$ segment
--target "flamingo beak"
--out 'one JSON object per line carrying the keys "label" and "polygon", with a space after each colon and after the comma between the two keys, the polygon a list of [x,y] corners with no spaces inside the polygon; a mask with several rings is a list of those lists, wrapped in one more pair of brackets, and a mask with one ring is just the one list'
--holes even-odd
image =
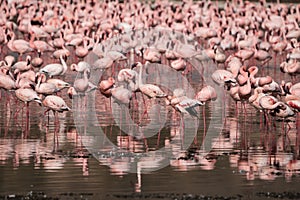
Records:
{"label": "flamingo beak", "polygon": [[138,63],[134,63],[131,65],[131,69],[135,68],[136,66],[137,68]]}

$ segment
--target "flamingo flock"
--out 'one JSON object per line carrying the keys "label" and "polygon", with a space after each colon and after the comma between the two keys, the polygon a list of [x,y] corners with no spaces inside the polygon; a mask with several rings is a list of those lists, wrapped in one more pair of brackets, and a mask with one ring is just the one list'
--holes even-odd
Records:
{"label": "flamingo flock", "polygon": [[[270,126],[273,115],[284,120],[291,118],[297,124],[298,134],[300,138],[300,84],[299,80],[300,68],[300,51],[299,6],[295,4],[269,3],[263,0],[256,3],[239,0],[226,1],[222,6],[210,1],[198,1],[186,0],[181,2],[157,1],[150,3],[134,0],[121,2],[115,1],[105,1],[81,0],[69,2],[59,0],[54,3],[49,1],[14,0],[1,2],[0,33],[0,50],[1,54],[0,69],[0,88],[8,93],[13,92],[16,98],[25,103],[29,119],[29,102],[36,101],[47,111],[62,112],[71,110],[64,94],[68,94],[71,98],[75,95],[84,95],[96,89],[107,98],[112,98],[122,104],[129,104],[138,92],[147,99],[164,99],[167,105],[179,112],[198,117],[197,107],[217,98],[216,88],[198,82],[195,96],[187,96],[180,85],[173,91],[160,87],[158,83],[145,83],[143,77],[152,70],[151,66],[155,64],[177,71],[183,76],[190,77],[213,65],[217,68],[210,78],[223,89],[236,103],[240,101],[246,114],[246,104],[250,104],[263,114],[266,126]],[[105,72],[98,82],[89,81],[89,77],[99,71]],[[80,78],[71,79],[73,71],[80,73]],[[195,66],[193,60],[199,61],[201,66]],[[270,67],[273,71],[276,76],[270,77]],[[96,57],[92,61],[89,57],[90,53]]]}

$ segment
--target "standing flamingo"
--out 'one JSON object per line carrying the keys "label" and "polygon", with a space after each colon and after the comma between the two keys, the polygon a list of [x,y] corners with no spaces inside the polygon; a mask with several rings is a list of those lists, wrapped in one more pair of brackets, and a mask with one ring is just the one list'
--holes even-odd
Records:
{"label": "standing flamingo", "polygon": [[[29,88],[20,88],[15,91],[15,93],[16,97],[20,100],[24,102],[26,107],[26,120],[25,133],[25,137],[27,137],[29,129],[29,102],[34,101],[38,102],[40,104],[42,103],[40,98],[37,93],[33,90]],[[18,112],[17,110],[16,115]]]}
{"label": "standing flamingo", "polygon": [[19,58],[21,59],[23,54],[29,52],[33,51],[33,50],[30,46],[29,42],[21,39],[15,40],[15,33],[11,32],[7,35],[8,42],[7,45],[9,49],[13,52],[16,52],[20,54]]}
{"label": "standing flamingo", "polygon": [[[55,118],[55,125],[57,128],[59,123],[58,112],[70,111],[71,110],[67,105],[66,103],[61,97],[53,95],[49,95],[45,97],[46,98],[42,101],[43,105],[48,109],[44,112],[44,115],[51,110],[53,111]],[[57,132],[56,130],[55,133],[54,138],[56,134],[56,136],[58,142],[58,137]]]}
{"label": "standing flamingo", "polygon": [[77,93],[80,94],[84,94],[87,90],[89,86],[88,74],[90,73],[90,68],[89,70],[88,68],[84,70],[83,74],[83,78],[78,79],[77,78],[74,82],[73,86]]}
{"label": "standing flamingo", "polygon": [[40,73],[44,73],[48,75],[50,77],[62,75],[64,75],[67,70],[67,65],[63,57],[63,55],[60,55],[60,58],[61,64],[57,63],[49,64],[45,66],[41,69],[40,68]]}
{"label": "standing flamingo", "polygon": [[143,84],[142,79],[142,75],[143,67],[144,65],[139,62],[138,62],[134,64],[133,63],[134,67],[140,67],[139,72],[139,76],[138,83],[139,89],[142,93],[151,98],[155,98],[158,97],[158,98],[162,97],[166,97],[168,95],[162,91],[158,86],[151,84]]}
{"label": "standing flamingo", "polygon": [[57,92],[57,90],[56,86],[52,83],[46,82],[46,78],[45,74],[38,74],[38,76],[36,78],[36,82],[35,91],[40,94],[47,95],[53,94],[53,93]]}

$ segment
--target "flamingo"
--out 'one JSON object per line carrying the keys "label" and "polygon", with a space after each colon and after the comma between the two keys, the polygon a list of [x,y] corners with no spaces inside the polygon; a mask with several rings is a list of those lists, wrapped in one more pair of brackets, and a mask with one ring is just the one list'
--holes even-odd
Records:
{"label": "flamingo", "polygon": [[271,110],[270,114],[276,116],[277,116],[284,119],[291,117],[295,115],[295,113],[291,108],[291,107],[286,104],[282,102],[282,103],[278,105],[275,109]]}
{"label": "flamingo", "polygon": [[133,67],[140,67],[139,72],[138,86],[140,91],[147,96],[151,98],[158,98],[165,97],[168,95],[162,91],[158,86],[151,84],[143,84],[142,82],[142,78],[143,64],[139,62],[138,62],[134,64],[133,63]]}
{"label": "flamingo", "polygon": [[143,47],[142,52],[142,56],[146,61],[153,62],[161,62],[161,54],[156,48],[152,47],[148,47],[148,49],[147,47],[145,51]]}
{"label": "flamingo", "polygon": [[230,71],[233,75],[233,77],[237,77],[239,73],[240,69],[242,66],[243,65],[240,59],[241,58],[239,58],[235,56],[231,55],[226,59],[225,64],[226,66],[227,64],[227,66],[226,70]]}
{"label": "flamingo", "polygon": [[184,114],[188,114],[192,116],[198,117],[197,111],[195,109],[196,107],[204,105],[205,103],[196,99],[192,99],[186,96],[184,89],[178,88],[173,91],[173,96],[168,96],[169,104],[172,106],[181,113]]}
{"label": "flamingo", "polygon": [[296,96],[300,96],[300,82],[293,84],[290,82],[286,82],[288,83],[283,83],[284,88],[282,89],[284,89],[286,93],[291,94]]}
{"label": "flamingo", "polygon": [[262,111],[263,108],[261,107],[259,101],[260,103],[260,98],[264,96],[265,96],[267,95],[263,92],[263,88],[262,87],[258,87],[254,89],[254,93],[250,96],[248,100],[251,105],[260,111]]}
{"label": "flamingo", "polygon": [[112,77],[110,77],[106,80],[102,80],[99,84],[99,89],[102,94],[108,97],[111,96],[111,90],[113,87],[115,83],[115,79]]}
{"label": "flamingo", "polygon": [[18,73],[19,77],[16,77],[20,79],[25,78],[33,82],[37,81],[36,80],[36,74],[33,70],[30,70],[26,71],[22,73],[18,72],[20,73]]}
{"label": "flamingo", "polygon": [[255,52],[253,50],[249,49],[242,49],[238,51],[237,51],[234,55],[242,60],[242,62],[246,62],[245,61],[250,59],[254,54]]}
{"label": "flamingo", "polygon": [[89,86],[88,74],[90,73],[90,68],[89,70],[88,68],[84,70],[83,74],[83,78],[79,79],[76,79],[74,82],[73,86],[76,91],[77,94],[84,94],[87,90]]}
{"label": "flamingo", "polygon": [[[29,129],[29,102],[34,101],[38,102],[41,106],[41,100],[37,93],[32,89],[30,88],[20,88],[15,91],[15,93],[16,97],[20,100],[24,102],[26,107],[26,119],[25,136],[27,136]],[[18,111],[14,114],[16,115],[18,112]]]}
{"label": "flamingo", "polygon": [[69,90],[68,88],[67,93],[70,99],[73,99],[73,96],[78,95],[78,94],[75,88],[73,87],[69,87]]}
{"label": "flamingo", "polygon": [[262,108],[262,109],[267,110],[271,110],[275,109],[278,105],[282,104],[282,102],[278,101],[278,99],[273,96],[269,95],[268,95],[261,97],[259,101],[259,103]]}
{"label": "flamingo", "polygon": [[213,100],[213,101],[217,99],[217,95],[215,90],[212,86],[208,85],[204,87],[195,95],[195,99],[202,102],[205,102]]}
{"label": "flamingo", "polygon": [[198,117],[197,110],[196,112],[195,107],[201,106],[205,104],[204,103],[200,101],[193,99],[187,98],[189,97],[184,96],[184,97],[180,102],[175,105],[175,108],[181,112],[181,113],[185,114],[189,114],[189,115]]}
{"label": "flamingo", "polygon": [[45,74],[39,74],[36,78],[36,82],[35,91],[40,94],[47,95],[49,95],[57,92],[57,88],[56,87],[53,83],[45,82],[46,81],[46,77]]}
{"label": "flamingo", "polygon": [[6,65],[8,68],[12,67],[16,60],[14,56],[10,55],[6,55],[8,56],[5,56],[4,60],[6,64]]}
{"label": "flamingo", "polygon": [[253,49],[255,50],[254,56],[253,56],[256,60],[261,62],[262,66],[263,65],[268,62],[268,61],[272,59],[272,57],[268,51],[262,50],[261,49],[257,50],[257,48]]}
{"label": "flamingo", "polygon": [[134,92],[138,90],[139,87],[137,77],[138,79],[138,74],[135,70],[126,68],[128,69],[121,69],[118,74],[117,79],[120,82],[124,81],[125,82],[128,84],[130,90]]}
{"label": "flamingo", "polygon": [[[69,111],[71,110],[67,105],[65,101],[60,97],[55,95],[49,95],[45,97],[45,98],[42,102],[44,107],[46,107],[46,112],[45,110],[44,115],[51,110],[53,111],[55,118],[55,126],[57,126],[59,122],[58,113],[61,113],[65,111]],[[55,134],[57,134],[56,130],[55,133],[54,137],[59,137]],[[58,142],[58,139],[57,140]]]}
{"label": "flamingo", "polygon": [[50,78],[51,79],[47,79],[46,82],[46,83],[50,83],[55,85],[56,89],[55,89],[57,92],[65,88],[71,87],[70,86],[70,84],[60,79]]}
{"label": "flamingo", "polygon": [[49,64],[45,66],[41,69],[38,71],[41,73],[43,73],[49,76],[50,77],[62,75],[64,75],[67,70],[67,65],[63,57],[63,55],[60,55],[60,58],[61,64],[57,63],[51,64]]}
{"label": "flamingo", "polygon": [[92,66],[96,69],[105,69],[110,68],[113,64],[114,62],[112,58],[107,56],[96,60],[93,64]]}
{"label": "flamingo", "polygon": [[40,56],[40,55],[37,57],[32,58],[31,63],[31,64],[34,68],[38,68],[41,67],[44,61]]}
{"label": "flamingo", "polygon": [[130,102],[132,96],[132,92],[122,86],[117,86],[119,87],[113,87],[111,90],[111,94],[114,99],[119,103],[128,105]]}
{"label": "flamingo", "polygon": [[296,60],[291,60],[288,62],[284,62],[280,64],[280,68],[281,72],[286,73],[287,73],[293,77],[298,76],[296,75],[300,74],[300,62]]}
{"label": "flamingo", "polygon": [[38,53],[43,54],[45,52],[52,51],[56,50],[46,42],[42,40],[34,40],[36,36],[35,37],[35,33],[32,32],[31,34],[31,38],[29,42],[31,48],[37,50]]}
{"label": "flamingo", "polygon": [[26,41],[21,39],[15,40],[15,34],[12,32],[10,32],[7,36],[8,43],[7,44],[8,48],[13,52],[15,52],[19,53],[21,59],[23,57],[21,56],[25,53],[33,51],[33,50],[30,46],[29,42]]}
{"label": "flamingo", "polygon": [[70,56],[70,51],[64,46],[60,49],[58,49],[53,52],[52,55],[53,58],[60,59],[61,56],[66,57],[66,58]]}
{"label": "flamingo", "polygon": [[175,40],[173,41],[175,45],[174,46],[173,50],[177,56],[178,57],[186,58],[190,58],[195,57],[195,56],[200,54],[200,52],[197,52],[194,46],[189,44],[184,44],[179,41],[179,40]]}
{"label": "flamingo", "polygon": [[251,95],[251,86],[250,79],[248,78],[246,83],[244,85],[240,85],[238,89],[238,93],[240,94],[238,94],[241,100],[243,105],[244,105],[244,109],[246,112],[245,102]]}
{"label": "flamingo", "polygon": [[172,68],[179,71],[180,70],[184,70],[186,67],[186,61],[182,58],[181,57],[171,62],[171,64],[170,64]]}
{"label": "flamingo", "polygon": [[14,70],[14,74],[18,74],[16,73],[26,71],[32,68],[31,63],[31,56],[28,55],[26,58],[26,61],[21,61],[17,62],[12,66],[12,70]]}
{"label": "flamingo", "polygon": [[226,60],[226,56],[223,51],[224,50],[220,50],[216,45],[214,51],[215,55],[214,58],[215,62],[219,64],[220,63],[224,63]]}
{"label": "flamingo", "polygon": [[285,97],[285,101],[287,104],[288,105],[296,111],[296,112],[300,112],[300,96],[292,95],[288,95]]}
{"label": "flamingo", "polygon": [[72,71],[76,71],[80,73],[83,73],[86,69],[90,69],[91,67],[89,63],[84,61],[79,61],[81,62],[71,64],[70,68]]}
{"label": "flamingo", "polygon": [[268,95],[261,97],[259,100],[259,104],[262,109],[263,113],[264,112],[265,121],[268,125],[269,123],[269,119],[268,121],[267,113],[268,111],[276,109],[279,105],[283,104],[283,102],[278,101],[278,99],[270,95]]}
{"label": "flamingo", "polygon": [[75,51],[75,55],[79,58],[83,58],[88,54],[89,50],[87,44],[87,39],[84,39],[83,42],[83,46],[76,46]]}
{"label": "flamingo", "polygon": [[55,95],[47,95],[43,101],[42,100],[43,105],[47,108],[46,112],[50,111],[51,109],[55,114],[55,112],[59,112],[70,111],[71,110],[67,105],[65,101],[60,97]]}
{"label": "flamingo", "polygon": [[230,72],[226,70],[221,70],[223,69],[214,71],[212,75],[211,76],[214,82],[218,84],[218,85],[222,85],[226,86],[231,85],[236,85],[237,83],[237,82],[233,74]]}
{"label": "flamingo", "polygon": [[14,81],[10,75],[9,76],[9,71],[8,71],[4,74],[0,73],[0,88],[2,88],[6,90],[11,90],[16,89],[16,84],[15,79]]}
{"label": "flamingo", "polygon": [[35,89],[34,87],[35,81],[34,83],[35,78],[33,81],[28,78],[30,77],[22,76],[24,77],[20,76],[23,75],[19,72],[17,75],[16,84],[15,83],[17,89],[18,88],[24,88]]}

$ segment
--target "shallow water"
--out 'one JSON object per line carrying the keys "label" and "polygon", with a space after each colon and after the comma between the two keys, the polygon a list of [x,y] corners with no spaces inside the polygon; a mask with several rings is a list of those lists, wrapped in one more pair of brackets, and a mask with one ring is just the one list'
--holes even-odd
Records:
{"label": "shallow water", "polygon": [[[199,119],[187,116],[182,117],[163,101],[158,99],[150,101],[146,98],[146,104],[139,93],[134,97],[129,107],[121,106],[101,95],[99,91],[93,91],[85,97],[75,97],[72,101],[67,98],[65,90],[60,94],[72,108],[72,112],[59,114],[59,124],[55,126],[53,113],[43,115],[43,109],[36,103],[30,103],[29,131],[26,131],[26,111],[22,104],[15,99],[13,92],[2,91],[2,99],[0,105],[0,194],[4,195],[27,194],[31,192],[42,192],[49,196],[64,198],[112,199],[155,198],[175,199],[181,197],[186,193],[191,195],[224,196],[245,199],[264,199],[268,196],[291,193],[295,195],[299,188],[300,177],[299,144],[296,134],[295,118],[291,118],[290,126],[274,119],[274,125],[264,125],[262,115],[246,103],[246,111],[238,103],[238,111],[234,101],[224,93],[221,87],[214,85],[218,92],[218,100],[207,104],[198,110]],[[203,63],[193,61],[193,73],[183,77],[180,72],[167,70],[157,64],[149,66],[145,72],[147,76],[143,81],[148,83],[159,82],[169,92],[177,87],[183,87],[191,97],[204,84],[213,84],[209,76],[216,67],[213,62]],[[275,63],[273,59],[263,73],[276,77],[276,81],[290,78],[272,67]],[[91,79],[96,84],[112,71],[95,71]],[[72,82],[76,77],[76,73],[70,72],[64,79]],[[204,72],[205,82],[201,78],[201,69],[205,64],[210,70]],[[118,70],[122,63],[115,66]],[[278,64],[281,58],[277,58],[276,62]],[[69,64],[76,60],[70,59]],[[249,61],[249,65],[255,61]]]}

